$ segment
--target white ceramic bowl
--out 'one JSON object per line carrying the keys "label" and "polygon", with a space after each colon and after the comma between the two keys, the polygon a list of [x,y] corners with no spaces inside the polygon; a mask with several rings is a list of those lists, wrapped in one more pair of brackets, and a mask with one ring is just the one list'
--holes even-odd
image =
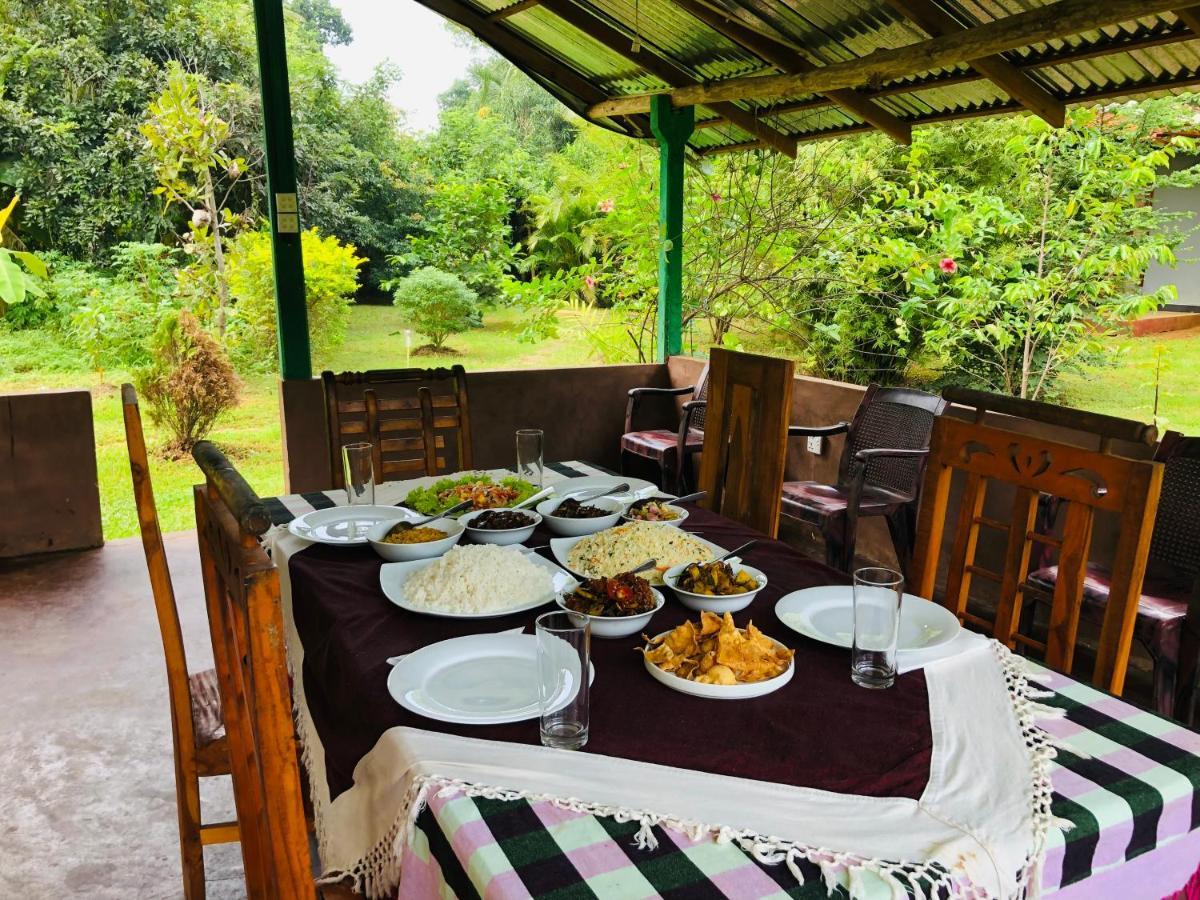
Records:
{"label": "white ceramic bowl", "polygon": [[453,519],[440,518],[424,523],[426,526],[439,529],[447,533],[447,537],[440,540],[408,544],[396,544],[383,542],[383,538],[391,529],[406,519],[398,519],[378,523],[367,532],[368,542],[382,558],[391,562],[404,562],[437,557],[442,555],[459,542],[465,530],[461,524]]}
{"label": "white ceramic bowl", "polygon": [[[679,692],[705,698],[726,700],[747,699],[771,693],[785,686],[792,678],[795,666],[793,658],[786,670],[779,675],[762,681],[729,685],[707,684],[689,680],[665,671],[647,659],[643,659],[645,667],[653,678],[668,687]],[[768,638],[779,647],[786,646],[773,638]]]}
{"label": "white ceramic bowl", "polygon": [[633,517],[629,515],[627,510],[622,516],[623,521],[630,522],[645,522],[649,524],[660,524],[675,527],[680,527],[687,518],[689,514],[688,510],[682,507],[667,503],[666,506],[677,514],[678,518],[671,520],[660,520],[652,521]]}
{"label": "white ceramic bowl", "polygon": [[748,607],[754,598],[767,584],[767,577],[762,571],[738,562],[730,562],[734,572],[746,571],[759,583],[759,587],[746,593],[724,596],[703,595],[683,590],[677,586],[677,578],[689,564],[682,564],[668,569],[663,575],[663,582],[673,591],[684,606],[692,611],[707,611],[719,615],[738,612]]}
{"label": "white ceramic bowl", "polygon": [[[665,603],[664,595],[655,588],[650,588],[657,605],[647,612],[629,616],[615,617],[584,615],[590,621],[591,633],[596,638],[622,638],[636,634],[644,630],[654,614],[662,608]],[[557,604],[566,610],[565,594],[569,594],[574,587],[557,596]]]}
{"label": "white ceramic bowl", "polygon": [[465,527],[467,535],[471,540],[478,543],[500,545],[509,545],[521,543],[529,539],[537,526],[542,520],[542,516],[532,510],[524,509],[515,511],[524,514],[533,519],[533,524],[519,528],[501,529],[473,528],[470,522],[488,510],[477,510],[466,513],[459,517],[458,521]]}
{"label": "white ceramic bowl", "polygon": [[589,505],[609,511],[609,515],[591,518],[564,518],[553,515],[563,498],[554,498],[543,501],[537,505],[536,510],[542,517],[549,530],[556,535],[567,537],[576,537],[588,535],[607,529],[617,524],[626,506],[622,501],[612,498],[603,497],[595,500],[585,501],[585,505]]}

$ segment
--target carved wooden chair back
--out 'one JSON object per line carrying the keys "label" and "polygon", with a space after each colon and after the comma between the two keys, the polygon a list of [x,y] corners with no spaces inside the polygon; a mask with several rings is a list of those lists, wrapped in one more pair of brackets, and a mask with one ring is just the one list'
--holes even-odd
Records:
{"label": "carved wooden chair back", "polygon": [[258,540],[271,525],[267,511],[254,492],[214,444],[202,440],[192,452],[207,481],[193,489],[204,587],[230,746],[235,805],[242,834],[242,849],[248,897],[255,899],[316,898],[293,723],[278,572]]}
{"label": "carved wooden chair back", "polygon": [[123,418],[138,520],[166,664],[176,778],[177,809],[185,898],[192,900],[205,896],[203,845],[239,840],[236,822],[203,823],[200,806],[199,777],[229,774],[228,752],[212,670],[189,675],[180,619],[157,512],[137,394],[130,383],[122,387]]}
{"label": "carved wooden chair back", "polygon": [[[1085,578],[1096,512],[1119,515],[1120,535],[1114,557],[1112,589],[1101,632],[1093,676],[1093,683],[1116,694],[1122,691],[1162,477],[1162,464],[1128,459],[944,416],[935,422],[922,497],[912,582],[918,595],[933,598],[947,517],[952,478],[957,471],[964,474],[964,489],[954,520],[943,604],[967,622],[989,629],[996,638],[1012,648],[1018,643],[1043,651],[1048,665],[1070,672],[1074,654]],[[1021,602],[1034,544],[1055,546],[1059,555],[1059,576],[1052,600],[1047,640],[1044,644],[1018,632]],[[976,550],[981,526],[1007,533],[1002,572],[993,572],[976,564]],[[1038,498],[1043,494],[1067,501],[1068,512],[1061,539],[1036,531]],[[999,584],[996,618],[991,622],[967,610],[967,602],[973,576]],[[1015,488],[1011,512],[1002,521],[986,517],[984,506],[990,484],[1005,483]]]}
{"label": "carved wooden chair back", "polygon": [[[473,460],[466,373],[460,364],[447,369],[402,369],[336,373],[322,372],[326,409],[332,483],[336,487],[344,487],[341,454],[343,444],[368,440],[378,445],[376,476],[383,480],[382,466],[386,465],[388,474],[407,477],[473,468]],[[373,392],[373,410],[368,410],[367,391]]]}
{"label": "carved wooden chair back", "polygon": [[708,492],[703,505],[774,537],[777,533],[781,502],[781,491],[787,454],[788,429],[794,369],[792,361],[713,348],[710,357],[706,425],[698,487]]}

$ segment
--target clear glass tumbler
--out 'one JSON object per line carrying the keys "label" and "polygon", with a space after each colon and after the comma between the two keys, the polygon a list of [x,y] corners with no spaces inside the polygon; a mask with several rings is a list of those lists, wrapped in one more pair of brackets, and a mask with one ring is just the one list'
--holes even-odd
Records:
{"label": "clear glass tumbler", "polygon": [[344,445],[342,450],[345,488],[349,505],[375,505],[375,481],[372,458],[373,446],[369,441]]}
{"label": "clear glass tumbler", "polygon": [[897,644],[904,584],[904,576],[893,570],[880,567],[866,567],[853,572],[853,639],[851,665],[852,680],[860,686],[875,689],[888,688],[893,685],[896,673]]}
{"label": "clear glass tumbler", "polygon": [[587,743],[589,726],[590,626],[588,617],[569,611],[556,611],[542,614],[536,621],[540,715],[540,738],[544,746],[561,749],[579,749]]}
{"label": "clear glass tumbler", "polygon": [[519,477],[533,484],[540,490],[543,486],[544,466],[544,432],[539,429],[518,429],[516,436],[517,473]]}

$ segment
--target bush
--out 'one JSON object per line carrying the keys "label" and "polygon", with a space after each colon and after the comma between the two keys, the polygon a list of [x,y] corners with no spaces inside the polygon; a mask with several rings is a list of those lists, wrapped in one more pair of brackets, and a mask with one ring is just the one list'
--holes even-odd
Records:
{"label": "bush", "polygon": [[429,339],[429,345],[420,349],[429,352],[442,352],[447,338],[451,335],[464,332],[471,328],[479,313],[479,297],[456,276],[427,266],[398,281],[396,286],[394,304],[417,331]]}
{"label": "bush", "polygon": [[[242,371],[270,369],[276,365],[278,341],[271,243],[267,232],[243,232],[229,244],[227,262],[233,307],[228,325],[227,338],[231,356]],[[322,237],[314,227],[301,234],[309,328],[313,358],[322,361],[344,338],[351,304],[358,285],[358,270],[367,260],[357,255],[354,245],[343,244],[334,236]]]}
{"label": "bush", "polygon": [[171,432],[173,438],[164,449],[164,455],[175,458],[188,454],[196,442],[204,438],[220,415],[236,404],[240,384],[230,362],[219,346],[203,329],[193,314],[185,310],[162,319],[152,341],[153,364],[135,376],[136,385],[147,405],[151,419]]}

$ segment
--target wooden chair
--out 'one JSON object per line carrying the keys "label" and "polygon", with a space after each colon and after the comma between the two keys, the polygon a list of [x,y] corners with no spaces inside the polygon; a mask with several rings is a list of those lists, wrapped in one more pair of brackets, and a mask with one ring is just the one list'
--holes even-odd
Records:
{"label": "wooden chair", "polygon": [[[418,406],[415,411],[406,407],[388,409],[389,401],[380,401],[373,387],[364,391],[366,439],[371,442],[373,466],[376,479],[380,482],[419,475],[436,475],[438,471],[437,440],[432,402],[432,393],[428,387],[422,386],[418,388]],[[413,436],[412,432],[418,429],[420,436]]]}
{"label": "wooden chair", "polygon": [[714,348],[710,356],[707,420],[701,462],[699,488],[708,492],[702,503],[706,507],[774,537],[779,529],[780,489],[786,464],[788,429],[794,366],[791,361]]}
{"label": "wooden chair", "polygon": [[813,482],[785,482],[782,487],[782,514],[819,526],[825,541],[827,565],[849,573],[854,563],[858,519],[869,516],[885,516],[901,568],[906,570],[910,562],[917,507],[933,421],[945,409],[946,401],[924,392],[901,388],[882,388],[873,384],[868,387],[852,421],[828,426],[790,426],[789,437],[846,435],[836,485]]}
{"label": "wooden chair", "polygon": [[267,511],[249,486],[214,445],[203,440],[194,447],[193,456],[205,474],[206,483],[193,488],[204,587],[231,754],[234,796],[240,828],[247,894],[253,900],[316,897],[294,732],[278,572],[257,539],[271,526]]}
{"label": "wooden chair", "polygon": [[[1048,664],[1066,672],[1072,669],[1087,562],[1091,547],[1095,513],[1102,511],[1119,515],[1120,534],[1114,556],[1112,587],[1101,630],[1092,681],[1117,695],[1123,687],[1162,476],[1161,463],[1132,460],[944,416],[935,421],[918,522],[917,546],[911,580],[916,594],[933,599],[946,524],[951,484],[955,472],[962,472],[966,479],[954,522],[943,603],[964,621],[989,629],[998,640],[1013,648],[1018,643],[1044,652]],[[1052,545],[1059,553],[1059,579],[1054,591],[1046,643],[1021,634],[1018,625],[1033,544]],[[1040,533],[1035,529],[1038,500],[1041,493],[1070,502],[1061,538]],[[1002,571],[995,573],[976,564],[976,552],[981,526],[1007,534]],[[989,580],[1000,586],[994,622],[968,611],[967,601],[973,576]],[[1009,484],[1016,490],[1010,513],[1002,520],[986,517],[984,504],[991,483]]]}
{"label": "wooden chair", "polygon": [[[375,392],[375,416],[386,446],[380,453],[393,462],[391,473],[412,476],[473,468],[473,461],[466,373],[460,364],[450,368],[377,370],[364,372],[322,373],[330,453],[331,479],[334,487],[344,487],[340,448],[345,444],[369,439],[366,392]],[[424,446],[429,426],[433,433],[433,472],[428,471],[429,457]],[[420,390],[423,386],[427,390],[432,424],[425,420]]]}
{"label": "wooden chair", "polygon": [[[676,388],[635,387],[629,391],[621,448],[620,469],[625,475],[628,458],[635,457],[646,459],[657,465],[660,471],[660,485],[665,488],[672,487],[679,494],[686,493],[692,456],[703,448],[707,406],[709,366],[705,366],[695,385]],[[638,407],[644,398],[652,396],[689,396],[693,399],[684,403],[677,428],[673,430],[661,429],[635,430],[634,426]]]}
{"label": "wooden chair", "polygon": [[[1162,485],[1146,566],[1146,577],[1138,598],[1135,637],[1146,649],[1154,663],[1154,693],[1156,710],[1164,715],[1184,716],[1177,712],[1177,672],[1189,649],[1180,644],[1191,601],[1200,590],[1200,517],[1195,512],[1200,499],[1200,438],[1188,438],[1176,432],[1166,433],[1153,458],[1163,465]],[[1084,603],[1095,613],[1102,612],[1109,601],[1112,575],[1108,568],[1091,562],[1087,565],[1083,591]],[[1029,575],[1030,584],[1041,591],[1032,594],[1040,602],[1053,593],[1059,577],[1058,564],[1048,564]],[[1196,667],[1190,659],[1185,668],[1192,672]]]}
{"label": "wooden chair", "polygon": [[184,892],[186,900],[202,900],[205,896],[203,846],[238,840],[238,825],[232,822],[204,823],[201,814],[199,788],[200,778],[230,775],[230,757],[214,668],[189,675],[180,621],[157,514],[137,396],[131,384],[122,385],[123,416],[138,519],[166,662],[174,754],[177,806]]}

